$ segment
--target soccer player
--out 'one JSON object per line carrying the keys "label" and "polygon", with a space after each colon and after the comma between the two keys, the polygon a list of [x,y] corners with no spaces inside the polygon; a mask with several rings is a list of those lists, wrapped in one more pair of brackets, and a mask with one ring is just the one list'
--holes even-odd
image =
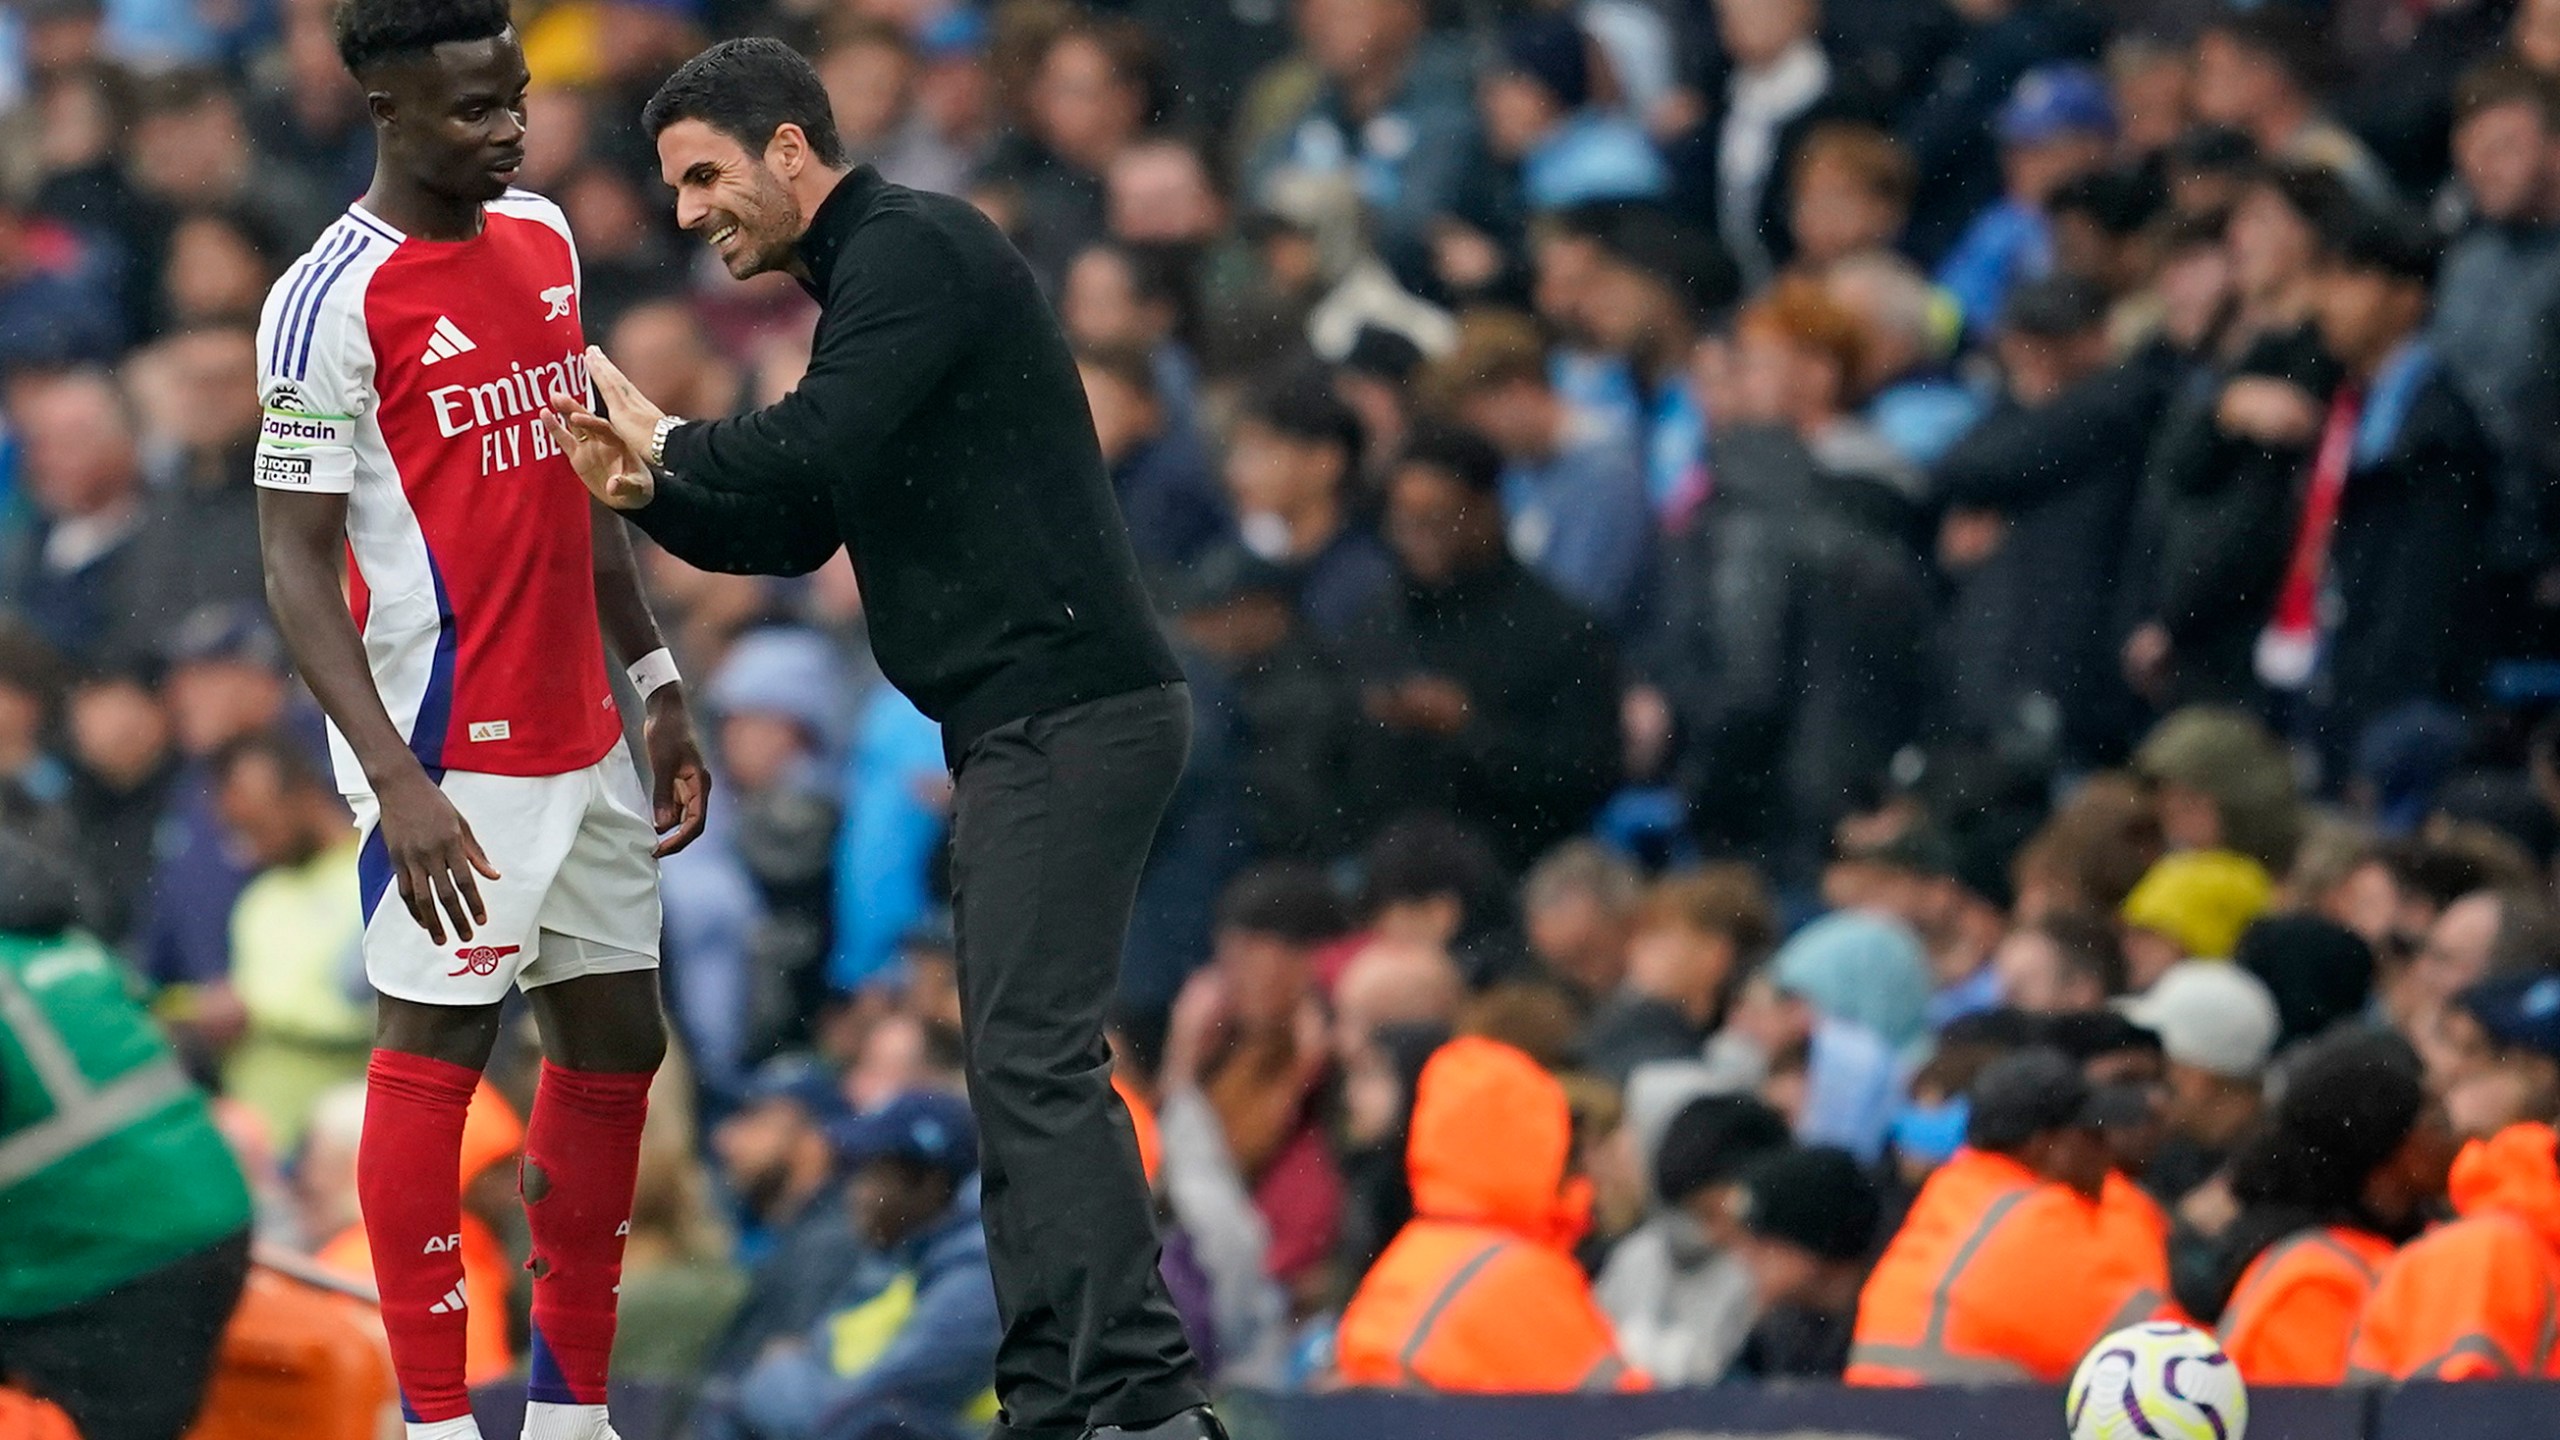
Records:
{"label": "soccer player", "polygon": [[[527,71],[506,0],[345,0],[336,17],[340,55],[366,90],[380,157],[370,189],[273,288],[260,327],[264,423],[256,463],[268,596],[298,667],[330,719],[337,774],[359,818],[367,972],[380,998],[357,1180],[410,1440],[476,1438],[463,1379],[468,1307],[459,1247],[458,1155],[466,1110],[511,985],[527,991],[546,1054],[520,1174],[532,1245],[532,1369],[526,1440],[610,1440],[604,1386],[647,1087],[665,1048],[655,980],[660,913],[654,861],[700,833],[709,787],[672,666],[640,593],[626,537],[589,498],[539,417],[551,389],[586,392],[577,256],[559,209],[508,184],[521,163]],[[642,796],[604,668],[608,640],[644,700],[655,806]]]}

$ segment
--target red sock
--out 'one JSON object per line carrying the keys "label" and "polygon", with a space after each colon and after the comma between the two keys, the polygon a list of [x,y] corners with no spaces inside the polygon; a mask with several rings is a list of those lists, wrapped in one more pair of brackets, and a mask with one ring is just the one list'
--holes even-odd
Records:
{"label": "red sock", "polygon": [[555,1404],[603,1405],[615,1327],[618,1290],[651,1075],[644,1073],[608,1073],[565,1069],[545,1062],[529,1123],[525,1157],[528,1219],[533,1252],[531,1400]]}
{"label": "red sock", "polygon": [[460,1155],[465,1116],[480,1075],[467,1067],[402,1052],[376,1049],[371,1056],[357,1173],[358,1194],[374,1265],[382,1317],[406,1416],[417,1423],[454,1419],[471,1413],[465,1381],[467,1320],[460,1241]]}

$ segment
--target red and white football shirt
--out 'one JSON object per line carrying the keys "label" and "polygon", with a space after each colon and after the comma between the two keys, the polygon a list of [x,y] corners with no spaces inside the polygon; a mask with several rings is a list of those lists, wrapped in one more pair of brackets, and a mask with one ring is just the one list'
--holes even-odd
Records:
{"label": "red and white football shirt", "polygon": [[[384,706],[432,775],[450,770],[514,776],[562,775],[597,763],[620,738],[596,613],[588,494],[540,419],[553,388],[588,395],[576,255],[564,215],[546,199],[513,190],[486,208],[483,234],[466,242],[436,242],[407,237],[361,208],[351,208],[271,290],[260,325],[263,424],[255,471],[260,486],[349,494],[350,602]],[[331,727],[341,787],[353,795],[369,788],[348,746]]]}

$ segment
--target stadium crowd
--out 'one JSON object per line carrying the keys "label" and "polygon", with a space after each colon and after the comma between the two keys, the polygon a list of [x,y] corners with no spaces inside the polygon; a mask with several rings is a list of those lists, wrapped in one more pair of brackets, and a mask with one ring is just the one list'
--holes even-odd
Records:
{"label": "stadium crowd", "polygon": [[[709,37],[778,33],[815,58],[850,149],[893,181],[968,195],[1018,238],[1068,327],[1134,544],[1198,699],[1197,744],[1143,884],[1114,1037],[1192,1339],[1224,1384],[1566,1390],[1817,1375],[1881,1384],[2059,1377],[2112,1325],[2163,1313],[2216,1325],[2253,1382],[2560,1373],[2560,918],[2560,0],[1577,0],[519,0],[534,86],[522,183],[564,205],[583,249],[586,328],[668,412],[714,417],[779,396],[807,365],[808,303],[789,283],[733,283],[671,226],[638,103]],[[361,1274],[353,1179],[368,1037],[353,832],[264,609],[251,474],[257,310],[271,282],[371,174],[365,100],[337,65],[327,0],[25,0],[0,14],[0,827],[71,873],[77,926],[111,946],[230,1137],[259,1237]],[[618,1373],[685,1387],[700,1435],[822,1440],[891,1403],[923,1434],[983,1421],[993,1346],[941,862],[949,787],[935,729],[872,670],[848,568],[783,582],[695,572],[653,551],[642,558],[717,753],[712,830],[665,868],[667,1001],[682,1057],[660,1079],[632,1234]],[[515,1035],[473,1111],[461,1243],[475,1297],[522,1294],[513,1165],[534,1049]],[[180,1251],[0,1284],[0,1334]],[[208,1234],[203,1195],[141,1185],[98,1196],[126,1233]],[[523,1365],[521,1314],[473,1307],[475,1380]],[[20,1246],[45,1201],[0,1179],[0,1257]]]}

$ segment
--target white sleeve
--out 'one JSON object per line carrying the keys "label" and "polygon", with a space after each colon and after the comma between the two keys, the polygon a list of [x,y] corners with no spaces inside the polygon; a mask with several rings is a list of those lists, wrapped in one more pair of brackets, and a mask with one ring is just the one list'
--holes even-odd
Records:
{"label": "white sleeve", "polygon": [[307,260],[285,274],[270,293],[259,327],[260,395],[264,413],[255,458],[254,482],[268,488],[344,494],[354,489],[359,421],[372,409],[374,358],[362,310],[365,270],[353,275],[316,266]]}

